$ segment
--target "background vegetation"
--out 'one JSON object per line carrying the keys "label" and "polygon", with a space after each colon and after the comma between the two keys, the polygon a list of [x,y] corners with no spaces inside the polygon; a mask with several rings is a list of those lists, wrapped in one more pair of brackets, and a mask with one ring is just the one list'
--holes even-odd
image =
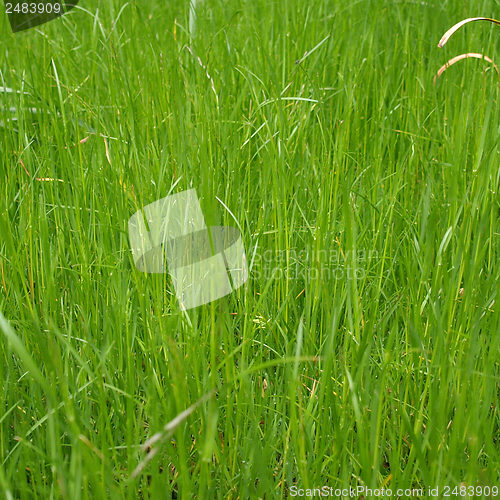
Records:
{"label": "background vegetation", "polygon": [[[421,487],[499,484],[499,322],[497,290],[499,277],[499,88],[497,75],[486,62],[471,59],[451,67],[433,87],[434,72],[450,57],[466,51],[483,52],[500,62],[498,27],[479,23],[465,27],[441,50],[436,45],[445,29],[466,16],[498,16],[498,0],[457,1],[205,0],[190,10],[188,2],[84,0],[68,16],[14,36],[4,15],[1,21],[0,80],[0,312],[0,487],[8,498],[281,498],[293,486]],[[182,314],[167,275],[147,275],[135,270],[128,243],[127,220],[136,210],[162,196],[195,187],[209,224],[236,225],[224,202],[241,226],[252,274],[247,284],[230,296]]]}

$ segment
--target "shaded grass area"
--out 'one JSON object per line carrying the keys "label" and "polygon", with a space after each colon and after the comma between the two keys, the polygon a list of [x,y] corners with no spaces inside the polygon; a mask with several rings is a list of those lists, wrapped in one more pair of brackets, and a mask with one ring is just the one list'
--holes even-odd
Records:
{"label": "shaded grass area", "polygon": [[[465,61],[447,70],[435,88],[431,83],[436,70],[454,54],[471,50],[495,57],[499,49],[496,27],[479,25],[463,29],[440,51],[436,43],[451,23],[475,15],[494,16],[498,1],[389,2],[279,1],[198,2],[194,36],[189,36],[189,3],[92,1],[38,30],[12,35],[2,19],[3,48],[0,52],[1,85],[15,91],[0,93],[1,190],[0,203],[0,308],[1,352],[0,375],[0,488],[15,498],[281,498],[291,486],[421,487],[498,484],[498,400],[499,318],[497,302],[499,217],[499,89],[496,74],[481,61]],[[248,283],[229,297],[181,314],[168,275],[145,275],[134,268],[127,235],[127,219],[142,206],[166,195],[174,184],[176,191],[195,187],[209,225],[235,225],[217,197],[230,209],[241,226],[252,273]],[[182,422],[173,419],[206,395]],[[140,446],[159,431],[162,439],[145,449]]]}

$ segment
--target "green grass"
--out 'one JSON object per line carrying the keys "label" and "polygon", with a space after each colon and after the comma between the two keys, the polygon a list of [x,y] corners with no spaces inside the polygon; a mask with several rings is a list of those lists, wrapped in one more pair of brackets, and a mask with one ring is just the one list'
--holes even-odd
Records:
{"label": "green grass", "polygon": [[[449,26],[467,16],[498,16],[499,0],[387,1],[203,0],[190,20],[189,2],[84,0],[70,15],[28,32],[12,35],[5,15],[1,19],[0,84],[22,93],[0,93],[0,332],[0,489],[6,498],[227,498],[279,498],[289,495],[289,488],[384,486],[394,489],[499,484],[499,259],[500,117],[498,77],[489,64],[476,60],[463,61],[446,71],[434,88],[431,80],[439,67],[458,52],[483,52],[500,64],[498,27],[485,23],[466,26],[441,51],[436,44]],[[176,182],[175,192],[195,187],[209,224],[235,225],[217,196],[239,220],[252,269],[249,281],[232,295],[182,314],[167,275],[148,275],[135,270],[128,242],[127,221],[138,208],[165,196]],[[193,410],[147,451],[140,446],[198,400]]]}

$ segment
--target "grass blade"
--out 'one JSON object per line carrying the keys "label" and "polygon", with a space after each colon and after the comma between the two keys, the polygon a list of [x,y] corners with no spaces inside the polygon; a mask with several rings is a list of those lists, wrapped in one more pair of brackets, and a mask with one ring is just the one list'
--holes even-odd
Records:
{"label": "grass blade", "polygon": [[453,34],[463,26],[471,22],[478,21],[488,21],[496,24],[500,26],[500,21],[492,18],[480,17],[476,17],[474,18],[468,18],[459,22],[452,27],[444,34],[439,43],[437,47],[441,48],[445,45]]}
{"label": "grass blade", "polygon": [[481,59],[486,61],[492,64],[500,78],[500,71],[496,64],[495,64],[491,58],[482,54],[478,53],[466,53],[454,57],[448,61],[439,69],[437,73],[434,77],[434,84],[436,84],[437,79],[451,66],[460,61],[464,59],[471,58]]}

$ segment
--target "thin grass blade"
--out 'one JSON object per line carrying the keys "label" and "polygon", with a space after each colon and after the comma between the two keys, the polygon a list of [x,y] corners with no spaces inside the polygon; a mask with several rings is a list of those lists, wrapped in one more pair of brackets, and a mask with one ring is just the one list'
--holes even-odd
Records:
{"label": "thin grass blade", "polygon": [[452,35],[463,26],[471,22],[478,21],[488,21],[496,24],[500,26],[500,21],[492,18],[480,17],[476,17],[474,18],[468,18],[459,22],[452,27],[444,34],[439,43],[437,47],[441,48],[445,45]]}
{"label": "thin grass blade", "polygon": [[463,59],[472,58],[481,59],[486,61],[492,64],[500,78],[500,71],[496,64],[495,64],[491,58],[482,54],[478,53],[466,53],[454,57],[444,64],[438,71],[433,80],[434,84],[436,84],[437,79],[451,66]]}

